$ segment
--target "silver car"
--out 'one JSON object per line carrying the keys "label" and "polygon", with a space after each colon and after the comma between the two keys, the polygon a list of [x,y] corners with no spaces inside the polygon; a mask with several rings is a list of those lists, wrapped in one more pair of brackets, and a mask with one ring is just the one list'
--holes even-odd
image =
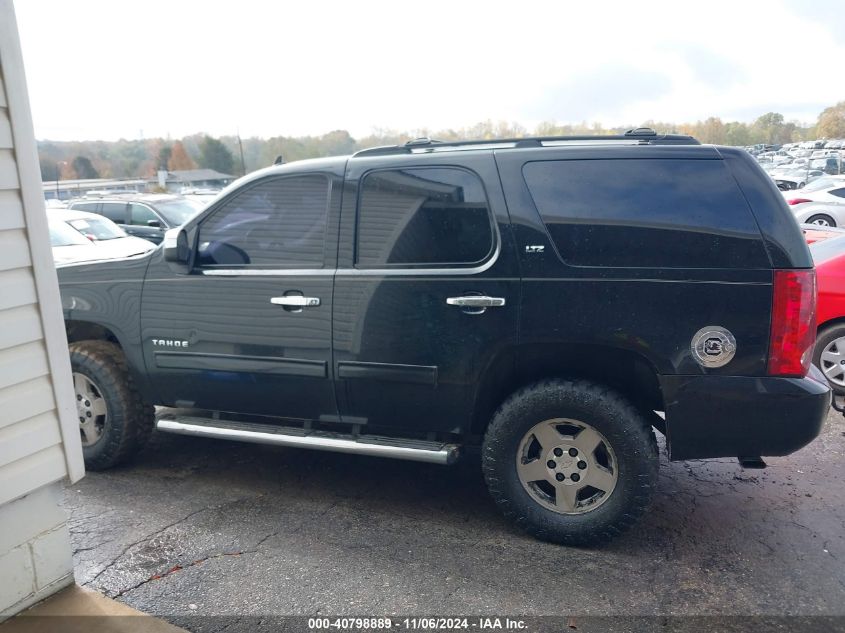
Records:
{"label": "silver car", "polygon": [[817,179],[801,189],[782,192],[787,202],[800,223],[813,224],[823,226],[845,226],[845,176],[826,176]]}

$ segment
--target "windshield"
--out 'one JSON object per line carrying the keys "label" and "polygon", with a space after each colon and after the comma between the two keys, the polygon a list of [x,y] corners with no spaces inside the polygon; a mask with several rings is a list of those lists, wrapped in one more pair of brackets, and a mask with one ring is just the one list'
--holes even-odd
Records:
{"label": "windshield", "polygon": [[183,224],[204,207],[204,205],[195,201],[185,199],[183,200],[175,200],[156,203],[155,208],[165,219],[169,225],[175,227]]}
{"label": "windshield", "polygon": [[49,224],[50,242],[52,247],[79,245],[90,245],[90,241],[79,232],[62,221],[51,221]]}
{"label": "windshield", "polygon": [[70,219],[67,223],[87,238],[100,241],[121,238],[128,235],[115,224],[106,218]]}

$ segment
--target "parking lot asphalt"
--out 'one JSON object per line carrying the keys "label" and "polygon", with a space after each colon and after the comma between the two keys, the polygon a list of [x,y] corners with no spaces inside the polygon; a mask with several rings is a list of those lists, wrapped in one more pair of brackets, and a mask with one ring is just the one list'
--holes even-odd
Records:
{"label": "parking lot asphalt", "polygon": [[213,615],[556,614],[601,615],[845,615],[845,417],[831,410],[821,438],[792,456],[769,459],[766,470],[744,470],[732,459],[669,463],[661,443],[660,487],[648,516],[630,533],[599,549],[574,549],[542,543],[522,534],[502,518],[487,494],[476,457],[451,467],[158,434],[133,463],[107,472],[91,473],[66,489],[77,582],[147,612],[183,625],[187,616]]}

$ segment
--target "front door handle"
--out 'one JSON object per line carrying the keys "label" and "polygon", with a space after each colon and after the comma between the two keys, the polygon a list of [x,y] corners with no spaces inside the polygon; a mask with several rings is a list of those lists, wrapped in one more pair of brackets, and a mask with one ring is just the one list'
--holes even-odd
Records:
{"label": "front door handle", "polygon": [[315,307],[320,306],[321,302],[320,298],[314,297],[308,297],[300,295],[287,295],[289,296],[273,297],[270,300],[271,303],[277,305],[302,308],[305,307]]}
{"label": "front door handle", "polygon": [[502,307],[506,303],[505,298],[480,295],[469,295],[465,296],[451,297],[446,299],[446,304],[451,305],[473,308]]}

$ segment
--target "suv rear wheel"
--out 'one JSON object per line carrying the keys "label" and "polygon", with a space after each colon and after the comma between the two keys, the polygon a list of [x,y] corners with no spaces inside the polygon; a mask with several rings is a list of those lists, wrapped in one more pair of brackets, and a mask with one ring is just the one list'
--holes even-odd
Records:
{"label": "suv rear wheel", "polygon": [[84,458],[86,467],[91,470],[105,469],[123,462],[143,447],[153,428],[154,408],[144,404],[132,381],[123,355],[119,347],[107,341],[82,341],[70,345],[69,349]]}
{"label": "suv rear wheel", "polygon": [[585,381],[548,380],[532,385],[512,395],[496,412],[485,436],[482,463],[489,491],[503,512],[525,530],[538,538],[566,545],[593,545],[607,541],[629,528],[647,508],[657,481],[658,455],[654,435],[650,425],[634,406],[619,394],[605,387]]}

